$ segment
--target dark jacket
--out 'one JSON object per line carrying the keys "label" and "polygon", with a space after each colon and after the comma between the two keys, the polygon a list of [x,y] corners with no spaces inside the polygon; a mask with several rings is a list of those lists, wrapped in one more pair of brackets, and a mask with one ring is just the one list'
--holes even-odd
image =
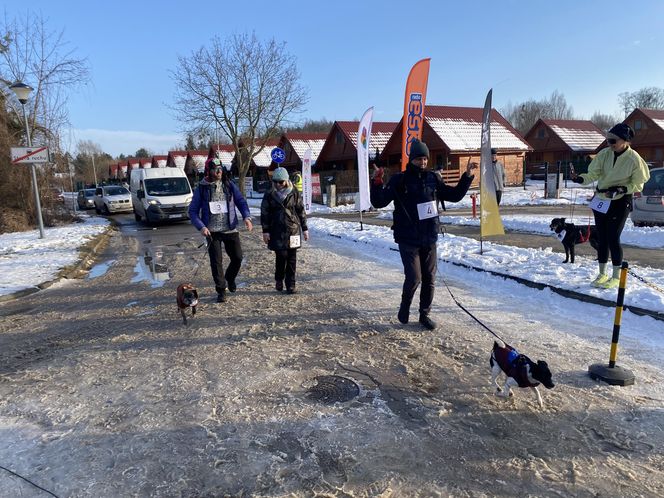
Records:
{"label": "dark jacket", "polygon": [[409,163],[405,172],[396,174],[392,176],[386,186],[372,186],[370,194],[372,205],[377,208],[385,207],[394,200],[393,228],[395,243],[400,244],[406,244],[419,247],[429,246],[437,241],[439,230],[439,221],[438,216],[421,220],[419,219],[417,205],[422,203],[439,200],[455,202],[462,200],[469,188],[474,177],[464,173],[455,187],[447,186],[440,176],[429,170],[423,171]]}
{"label": "dark jacket", "polygon": [[262,232],[270,234],[270,240],[267,247],[272,250],[284,250],[288,249],[290,236],[300,234],[300,230],[307,231],[306,216],[301,195],[296,188],[292,188],[292,190],[285,198],[283,202],[279,199],[275,190],[268,191],[264,196],[261,205],[261,216]]}
{"label": "dark jacket", "polygon": [[[210,216],[209,203],[212,197],[211,193],[215,185],[210,183],[203,179],[194,192],[192,201],[189,207],[189,216],[192,223],[199,231],[208,224]],[[235,207],[239,209],[243,219],[250,218],[250,211],[246,201],[237,186],[231,181],[221,182],[228,208],[230,230],[236,229],[238,222]]]}

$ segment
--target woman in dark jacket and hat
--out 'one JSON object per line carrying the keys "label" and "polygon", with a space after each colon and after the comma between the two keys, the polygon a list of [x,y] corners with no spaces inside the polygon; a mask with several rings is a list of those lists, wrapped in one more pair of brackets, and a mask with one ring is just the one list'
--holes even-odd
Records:
{"label": "woman in dark jacket and hat", "polygon": [[[236,206],[242,215],[246,227],[250,232],[253,228],[249,208],[239,189],[231,180],[227,170],[222,165],[220,159],[212,158],[206,162],[204,177],[194,192],[193,198],[189,208],[189,216],[192,223],[208,241],[208,250],[212,274],[217,294],[217,302],[226,302],[226,288],[231,292],[235,292],[236,288],[235,280],[240,268],[243,257],[239,234],[237,229],[238,219],[236,211]],[[231,260],[224,274],[222,262],[223,253],[222,244]]]}
{"label": "woman in dark jacket and hat", "polygon": [[287,293],[292,294],[296,292],[296,268],[297,250],[301,245],[300,235],[303,235],[305,242],[309,238],[304,207],[301,195],[294,187],[285,168],[279,167],[274,170],[272,176],[272,188],[264,196],[261,206],[261,221],[263,233],[263,239],[269,249],[275,251],[275,287],[277,291],[283,291],[285,281]]}
{"label": "woman in dark jacket and hat", "polygon": [[445,201],[458,202],[464,197],[474,178],[469,172],[478,167],[476,163],[468,163],[466,170],[455,187],[447,186],[439,175],[427,169],[429,152],[427,145],[416,139],[412,142],[409,154],[409,162],[404,172],[393,175],[386,186],[383,186],[383,169],[375,169],[371,193],[371,204],[378,209],[394,201],[393,224],[394,238],[399,247],[405,275],[400,308],[397,317],[401,323],[408,323],[410,307],[415,291],[421,282],[419,313],[419,321],[422,326],[430,330],[436,329],[436,324],[429,315],[434,295],[435,277],[437,266],[437,243],[439,228],[437,201]]}

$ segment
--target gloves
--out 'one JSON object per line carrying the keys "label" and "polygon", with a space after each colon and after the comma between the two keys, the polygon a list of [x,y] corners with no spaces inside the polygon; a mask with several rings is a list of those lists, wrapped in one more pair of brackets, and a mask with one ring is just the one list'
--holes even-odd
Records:
{"label": "gloves", "polygon": [[572,178],[572,180],[574,183],[583,184],[584,181],[582,177],[580,176],[575,176],[577,177]]}
{"label": "gloves", "polygon": [[607,189],[607,191],[605,195],[610,198],[614,198],[617,195],[625,194],[627,192],[627,188],[623,186],[612,186]]}
{"label": "gloves", "polygon": [[375,167],[372,176],[372,182],[374,186],[382,186],[384,181],[384,172],[383,168],[379,168]]}

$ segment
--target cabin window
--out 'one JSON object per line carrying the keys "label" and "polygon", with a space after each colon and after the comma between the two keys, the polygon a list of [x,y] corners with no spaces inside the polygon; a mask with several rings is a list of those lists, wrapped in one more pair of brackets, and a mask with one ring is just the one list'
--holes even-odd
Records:
{"label": "cabin window", "polygon": [[341,131],[337,131],[335,135],[335,144],[343,144],[344,140],[343,134]]}
{"label": "cabin window", "polygon": [[537,135],[536,135],[538,139],[542,139],[546,138],[546,133],[544,128],[541,128],[537,130]]}
{"label": "cabin window", "polygon": [[643,128],[643,125],[642,120],[635,120],[634,124],[634,128],[635,130],[639,130]]}
{"label": "cabin window", "polygon": [[664,159],[664,150],[661,148],[655,148],[655,160],[658,161]]}

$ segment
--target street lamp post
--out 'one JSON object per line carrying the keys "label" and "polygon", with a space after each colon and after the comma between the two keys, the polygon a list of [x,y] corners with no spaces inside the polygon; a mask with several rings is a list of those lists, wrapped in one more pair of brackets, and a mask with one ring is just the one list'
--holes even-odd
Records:
{"label": "street lamp post", "polygon": [[[28,147],[32,147],[31,139],[25,105],[29,96],[33,89],[29,86],[21,82],[17,82],[9,87],[16,95],[22,106],[27,142]],[[40,234],[39,238],[44,238],[44,229],[42,217],[41,206],[37,182],[35,163],[30,163],[33,189],[39,229]]]}

